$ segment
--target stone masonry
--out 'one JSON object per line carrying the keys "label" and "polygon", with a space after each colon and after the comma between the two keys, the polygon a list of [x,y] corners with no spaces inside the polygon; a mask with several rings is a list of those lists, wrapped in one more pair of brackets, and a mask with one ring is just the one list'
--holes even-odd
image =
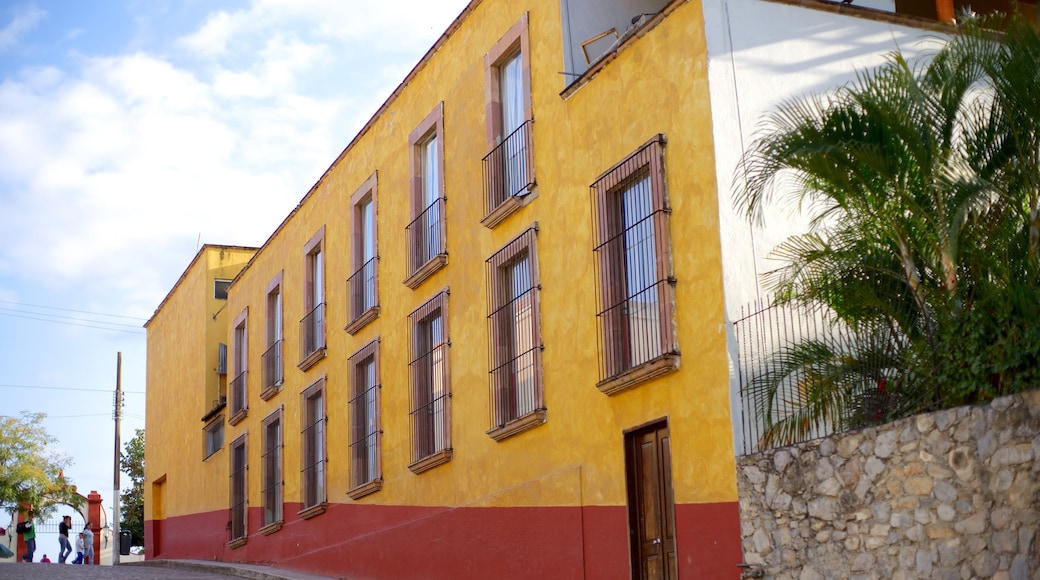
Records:
{"label": "stone masonry", "polygon": [[1002,397],[983,407],[963,407],[899,420],[892,423],[741,457],[737,463],[744,561],[769,579],[898,579],[910,578],[1040,580],[1040,389],[1026,393]]}

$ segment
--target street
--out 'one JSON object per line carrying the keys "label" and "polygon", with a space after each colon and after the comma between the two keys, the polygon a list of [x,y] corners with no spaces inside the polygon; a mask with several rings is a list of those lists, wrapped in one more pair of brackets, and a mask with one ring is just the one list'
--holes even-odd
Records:
{"label": "street", "polygon": [[118,580],[146,580],[153,579],[176,580],[226,580],[229,576],[218,569],[212,571],[169,567],[127,564],[116,566],[97,566],[46,564],[37,563],[31,564],[12,564],[0,564],[0,579],[25,580],[95,579]]}

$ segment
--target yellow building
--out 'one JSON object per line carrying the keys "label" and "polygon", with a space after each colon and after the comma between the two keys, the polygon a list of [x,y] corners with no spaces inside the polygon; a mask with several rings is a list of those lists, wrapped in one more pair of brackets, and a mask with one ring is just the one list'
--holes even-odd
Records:
{"label": "yellow building", "polygon": [[[146,557],[259,562],[348,578],[504,578],[737,577],[741,558],[720,259],[720,238],[703,17],[699,1],[484,0],[471,3],[259,250],[205,246],[147,325],[148,329]],[[211,281],[233,278],[225,303],[213,296]]]}

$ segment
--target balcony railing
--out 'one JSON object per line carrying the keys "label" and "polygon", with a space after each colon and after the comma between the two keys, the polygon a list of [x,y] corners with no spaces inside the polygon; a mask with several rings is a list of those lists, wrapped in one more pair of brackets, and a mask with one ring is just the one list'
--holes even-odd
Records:
{"label": "balcony railing", "polygon": [[283,340],[279,339],[274,342],[262,356],[263,380],[263,391],[279,386],[283,381]]}
{"label": "balcony railing", "polygon": [[407,227],[410,242],[409,263],[409,273],[415,273],[424,265],[444,252],[444,243],[442,235],[442,223],[444,212],[444,198],[438,198],[421,212]]}
{"label": "balcony railing", "polygon": [[324,312],[324,303],[321,303],[312,309],[300,322],[300,346],[301,358],[305,359],[319,350],[325,347]]}
{"label": "balcony railing", "polygon": [[413,409],[411,413],[412,441],[412,462],[414,463],[436,453],[450,448],[450,393],[447,389],[448,382],[446,358],[447,354],[447,346],[443,343],[419,357],[411,363],[411,372],[413,396]]}
{"label": "balcony railing", "polygon": [[247,405],[247,371],[244,371],[234,378],[230,387],[232,401],[231,404],[231,410],[232,414],[236,414],[246,409]]}
{"label": "balcony railing", "polygon": [[510,134],[483,159],[483,166],[485,197],[485,214],[489,214],[511,197],[526,194],[534,182],[531,159],[532,145],[531,127],[534,121],[528,120]]}
{"label": "balcony railing", "polygon": [[376,271],[378,258],[372,258],[347,279],[348,310],[351,321],[357,320],[365,313],[377,305]]}

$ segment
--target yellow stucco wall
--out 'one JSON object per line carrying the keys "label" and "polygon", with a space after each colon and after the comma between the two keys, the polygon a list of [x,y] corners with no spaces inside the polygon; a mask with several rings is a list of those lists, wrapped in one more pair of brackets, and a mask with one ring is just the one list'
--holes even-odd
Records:
{"label": "yellow stucco wall", "polygon": [[[623,431],[666,416],[671,430],[674,495],[677,503],[733,502],[736,496],[725,344],[718,222],[701,3],[680,3],[671,14],[566,99],[561,97],[562,41],[559,0],[532,0],[528,2],[485,1],[476,5],[466,19],[326,174],[291,217],[275,233],[233,287],[227,310],[231,319],[249,307],[250,369],[259,369],[264,333],[265,287],[282,270],[286,378],[282,391],[268,401],[258,399],[260,372],[250,373],[249,418],[226,431],[226,442],[248,431],[250,465],[260,464],[260,421],[276,408],[284,408],[285,501],[299,502],[300,393],[321,376],[327,377],[328,501],[348,503],[349,454],[347,358],[375,338],[381,339],[382,490],[357,501],[384,505],[624,505],[625,497]],[[681,369],[610,397],[598,391],[596,284],[589,188],[596,177],[660,132],[666,136],[665,168],[671,208],[670,225]],[[497,443],[488,436],[488,355],[485,259],[537,221],[537,258],[540,271],[544,388],[548,423]],[[482,159],[486,153],[483,55],[526,11],[529,15],[537,198],[492,230],[479,224],[483,216]],[[409,471],[408,313],[448,287],[453,460],[418,476]],[[442,101],[444,105],[445,175],[448,265],[413,291],[406,286],[406,226],[409,221],[409,133]],[[163,465],[149,464],[149,476],[168,473],[166,515],[227,507],[227,453],[216,459],[223,479],[211,476],[194,443],[171,450],[174,432],[200,433],[197,407],[179,421],[180,409],[158,418],[152,415],[152,384],[179,354],[152,361],[152,326],[149,330],[149,445],[165,441]],[[349,224],[350,195],[374,172],[378,172],[379,318],[352,337],[346,331],[346,280],[352,272]],[[299,321],[303,316],[304,245],[323,226],[325,233],[325,284],[328,356],[306,372],[299,371]],[[199,311],[171,320],[155,319],[155,331],[178,324],[177,336],[198,336],[207,317]],[[173,472],[206,476],[206,487],[174,485]],[[260,505],[260,478],[251,476],[249,505]]]}
{"label": "yellow stucco wall", "polygon": [[[163,511],[168,516],[227,507],[227,477],[226,454],[218,453],[204,461],[202,416],[213,407],[217,382],[218,343],[226,343],[228,322],[226,301],[214,298],[214,279],[233,279],[256,252],[251,248],[206,245],[202,248],[169,295],[147,324],[146,478],[145,499],[148,519],[153,518],[153,510]],[[166,489],[178,491],[164,495],[160,506],[153,496],[153,483],[166,476]]]}

